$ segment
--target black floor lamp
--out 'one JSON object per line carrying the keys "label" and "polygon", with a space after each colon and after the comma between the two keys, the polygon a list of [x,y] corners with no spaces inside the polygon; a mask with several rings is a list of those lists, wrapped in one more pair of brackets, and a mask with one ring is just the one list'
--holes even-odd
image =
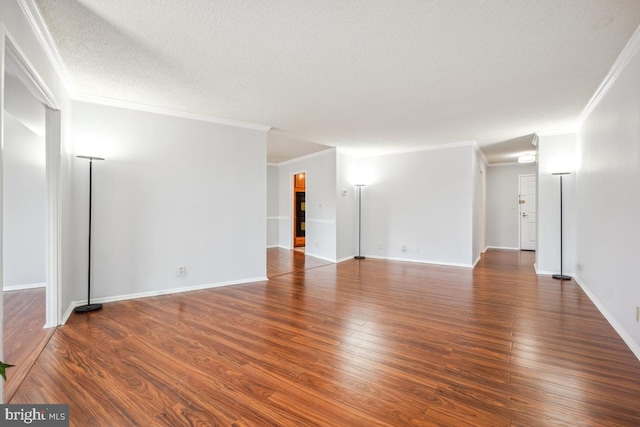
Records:
{"label": "black floor lamp", "polygon": [[79,306],[74,309],[74,313],[85,313],[98,310],[102,308],[102,304],[91,304],[90,300],[91,298],[91,253],[92,213],[92,165],[94,160],[105,160],[104,158],[89,156],[76,156],[79,158],[89,160],[89,210],[88,233],[88,280],[87,301],[86,305]]}
{"label": "black floor lamp", "polygon": [[358,188],[358,255],[355,256],[354,259],[365,259],[365,257],[361,255],[361,191],[363,186],[364,188],[364,184],[358,184],[354,185]]}
{"label": "black floor lamp", "polygon": [[552,276],[554,279],[565,280],[571,280],[571,277],[563,274],[563,175],[567,175],[571,172],[558,172],[551,174],[560,176],[560,274],[555,274]]}

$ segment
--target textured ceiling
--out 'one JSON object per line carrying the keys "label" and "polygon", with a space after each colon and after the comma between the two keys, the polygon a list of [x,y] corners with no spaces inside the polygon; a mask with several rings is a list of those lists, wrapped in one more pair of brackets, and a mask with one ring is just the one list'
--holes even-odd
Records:
{"label": "textured ceiling", "polygon": [[211,116],[271,126],[292,137],[338,148],[351,154],[370,154],[474,140],[491,156],[490,161],[504,161],[520,147],[527,134],[574,127],[581,112],[640,23],[640,0],[359,0],[179,1],[165,0],[36,0],[78,93]]}

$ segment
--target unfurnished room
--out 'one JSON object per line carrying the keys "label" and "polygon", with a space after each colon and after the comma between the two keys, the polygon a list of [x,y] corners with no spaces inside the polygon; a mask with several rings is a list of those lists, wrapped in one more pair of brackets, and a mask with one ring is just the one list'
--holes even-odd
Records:
{"label": "unfurnished room", "polygon": [[0,104],[0,245],[0,375],[0,425],[136,426],[639,426],[640,420],[640,287],[637,276],[640,199],[640,5],[637,0],[275,0],[271,1],[3,0],[0,4]]}

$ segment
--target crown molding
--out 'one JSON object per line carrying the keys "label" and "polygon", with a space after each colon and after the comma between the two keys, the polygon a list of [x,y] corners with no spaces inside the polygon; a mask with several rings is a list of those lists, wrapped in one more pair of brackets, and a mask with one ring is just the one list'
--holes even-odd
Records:
{"label": "crown molding", "polygon": [[450,143],[431,145],[413,148],[402,150],[395,151],[388,154],[399,154],[417,152],[437,150],[447,149],[461,147],[473,147],[473,145],[478,143],[474,140],[467,140],[465,141],[461,141]]}
{"label": "crown molding", "polygon": [[456,142],[432,145],[409,147],[401,149],[396,149],[366,154],[360,154],[354,153],[348,148],[342,147],[338,149],[338,152],[357,159],[372,158],[384,156],[430,151],[456,148],[461,147],[472,147],[477,144],[475,140],[465,140]]}
{"label": "crown molding", "polygon": [[72,98],[75,101],[110,106],[119,108],[139,111],[177,117],[182,118],[219,124],[265,132],[270,130],[272,126],[263,125],[252,123],[229,119],[220,118],[204,115],[169,109],[113,99],[102,97],[91,96],[79,94]]}
{"label": "crown molding", "polygon": [[327,147],[329,148],[316,152],[312,153],[296,158],[284,161],[276,164],[272,163],[271,165],[276,166],[283,166],[288,164],[295,163],[300,161],[305,160],[322,155],[325,155],[329,153],[327,152],[331,150],[336,153],[337,153],[337,151],[335,147]]}
{"label": "crown molding", "polygon": [[73,97],[76,93],[75,89],[60,55],[56,45],[42,16],[38,8],[33,0],[17,0],[17,2],[23,12],[33,31],[36,35],[42,47],[63,84],[69,96]]}
{"label": "crown molding", "polygon": [[620,53],[605,78],[587,104],[580,115],[577,121],[577,128],[579,128],[605,95],[621,73],[627,66],[640,49],[640,26],[639,26]]}
{"label": "crown molding", "polygon": [[539,137],[548,137],[565,135],[576,134],[577,132],[577,127],[575,128],[555,129],[544,131],[535,132],[538,137],[537,139],[536,137],[536,143],[535,145],[536,147],[539,141]]}

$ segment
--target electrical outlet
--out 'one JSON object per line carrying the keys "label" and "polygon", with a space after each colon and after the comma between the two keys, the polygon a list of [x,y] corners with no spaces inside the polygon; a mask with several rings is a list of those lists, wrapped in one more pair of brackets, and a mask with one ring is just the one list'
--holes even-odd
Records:
{"label": "electrical outlet", "polygon": [[640,322],[640,306],[636,307],[636,321],[639,322]]}
{"label": "electrical outlet", "polygon": [[383,242],[378,242],[378,249],[383,249]]}
{"label": "electrical outlet", "polygon": [[416,250],[414,251],[419,252],[420,252],[420,246],[416,246]]}
{"label": "electrical outlet", "polygon": [[179,266],[177,270],[177,275],[180,276],[184,276],[186,272],[186,267],[184,266]]}
{"label": "electrical outlet", "polygon": [[402,252],[407,252],[407,246],[405,245],[403,245],[401,249],[402,249]]}

